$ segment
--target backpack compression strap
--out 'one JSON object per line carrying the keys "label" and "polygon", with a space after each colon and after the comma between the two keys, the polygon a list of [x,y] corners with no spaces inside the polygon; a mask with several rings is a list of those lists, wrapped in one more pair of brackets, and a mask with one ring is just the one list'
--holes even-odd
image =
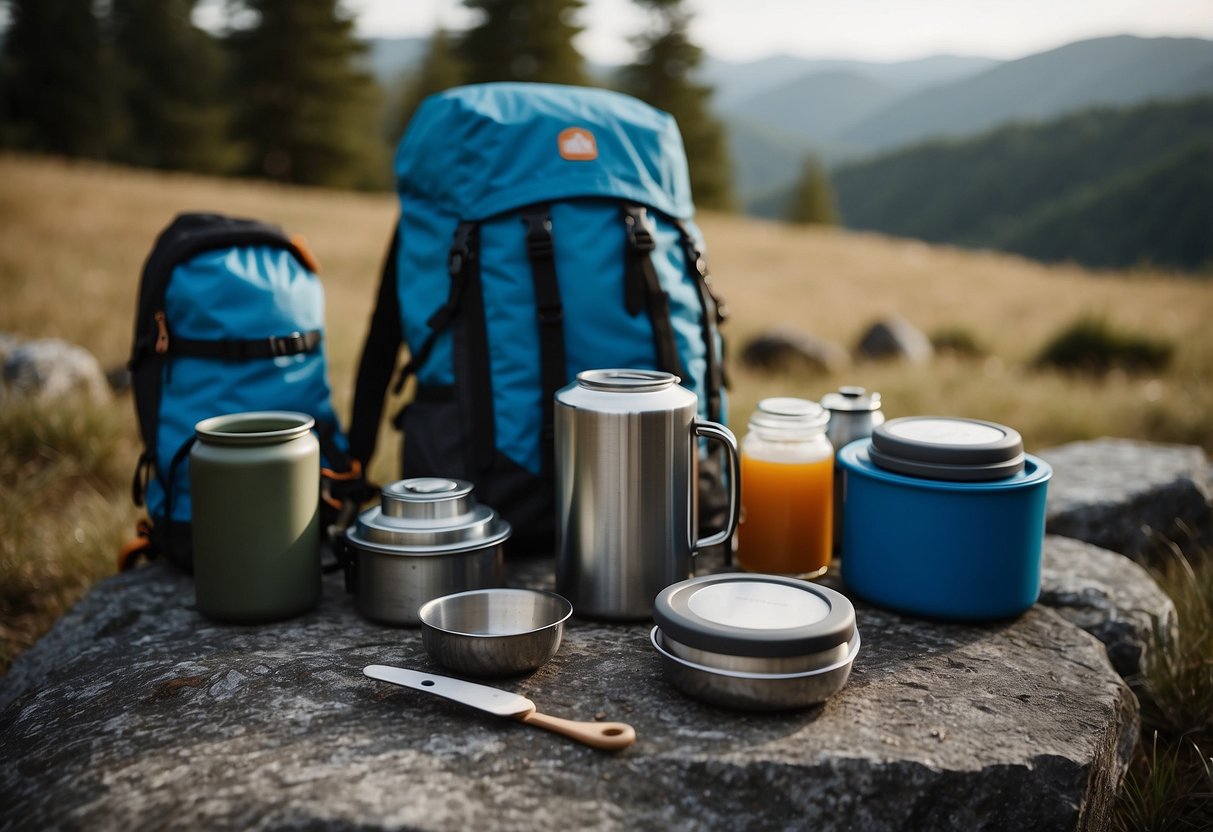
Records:
{"label": "backpack compression strap", "polygon": [[626,231],[624,292],[625,308],[634,317],[646,307],[652,324],[654,345],[658,368],[683,378],[688,378],[679,358],[672,325],[669,298],[661,286],[652,258],[652,253],[656,247],[653,228],[646,209],[639,205],[628,203],[622,206]]}
{"label": "backpack compression strap", "polygon": [[727,319],[727,310],[712,290],[705,257],[696,240],[684,222],[675,220],[684,250],[684,258],[698,288],[703,313],[702,320],[702,330],[706,348],[707,374],[708,418],[714,421],[722,421],[722,388],[729,385],[724,373],[723,354],[717,350],[717,334],[719,325]]}
{"label": "backpack compression strap", "polygon": [[318,347],[322,339],[322,330],[312,330],[305,332],[294,332],[289,335],[256,339],[188,339],[175,336],[168,340],[166,351],[173,355],[231,360],[244,360],[294,355],[311,352]]}

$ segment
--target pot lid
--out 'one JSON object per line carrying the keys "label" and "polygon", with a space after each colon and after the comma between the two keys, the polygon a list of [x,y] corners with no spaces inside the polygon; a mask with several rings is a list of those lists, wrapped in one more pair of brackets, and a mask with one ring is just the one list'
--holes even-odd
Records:
{"label": "pot lid", "polygon": [[848,643],[855,632],[854,610],[850,601],[839,592],[798,579],[744,573],[727,573],[693,578],[667,587],[655,598],[653,618],[664,633],[686,646],[715,653],[754,657],[786,657],[818,653]]}
{"label": "pot lid", "polygon": [[462,480],[431,477],[404,479],[387,485],[381,491],[380,504],[362,512],[354,526],[347,530],[347,536],[353,544],[380,552],[408,554],[441,554],[495,544],[509,537],[512,528],[489,507],[479,504],[472,495],[472,484]]}
{"label": "pot lid", "polygon": [[1022,439],[1017,431],[996,423],[972,419],[928,416],[896,418],[874,428],[869,454],[873,463],[884,469],[907,475],[954,481],[979,481],[999,479],[1015,475],[1023,470],[1025,457]]}
{"label": "pot lid", "polygon": [[863,386],[841,386],[838,391],[826,394],[821,400],[821,406],[832,412],[852,412],[859,411],[863,412],[879,410],[881,406],[881,397],[879,392],[868,392]]}

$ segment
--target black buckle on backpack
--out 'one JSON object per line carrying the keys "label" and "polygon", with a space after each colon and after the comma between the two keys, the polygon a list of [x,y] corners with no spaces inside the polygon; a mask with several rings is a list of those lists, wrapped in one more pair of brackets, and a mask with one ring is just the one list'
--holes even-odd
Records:
{"label": "black buckle on backpack", "polygon": [[627,242],[630,250],[637,253],[646,254],[652,252],[656,247],[655,240],[648,224],[646,211],[643,207],[635,206],[626,208],[625,219]]}
{"label": "black buckle on backpack", "polygon": [[527,225],[526,236],[527,251],[529,259],[553,259],[554,251],[552,231],[552,222],[550,216],[545,213],[541,214],[528,214],[523,215],[522,220]]}
{"label": "black buckle on backpack", "polygon": [[268,339],[272,356],[277,357],[297,354],[307,351],[308,347],[307,340],[303,333],[297,331],[285,336],[272,337]]}

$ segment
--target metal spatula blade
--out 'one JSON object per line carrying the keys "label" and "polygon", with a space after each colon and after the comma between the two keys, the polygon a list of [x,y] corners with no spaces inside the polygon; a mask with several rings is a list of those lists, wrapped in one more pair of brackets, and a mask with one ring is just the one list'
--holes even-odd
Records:
{"label": "metal spatula blade", "polygon": [[433,694],[500,716],[511,716],[523,722],[547,729],[599,749],[613,750],[625,747],[635,742],[635,731],[629,724],[610,722],[582,722],[567,720],[538,713],[532,701],[523,696],[495,688],[438,675],[385,665],[370,665],[363,668],[363,673],[370,678]]}

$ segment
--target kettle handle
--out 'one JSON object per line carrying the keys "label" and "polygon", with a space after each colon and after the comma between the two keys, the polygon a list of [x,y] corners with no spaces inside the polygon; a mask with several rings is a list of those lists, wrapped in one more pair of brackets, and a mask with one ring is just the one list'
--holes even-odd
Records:
{"label": "kettle handle", "polygon": [[725,543],[733,536],[738,524],[740,508],[740,466],[737,442],[734,434],[725,426],[715,422],[696,419],[693,426],[693,432],[695,436],[717,441],[724,446],[728,463],[728,509],[726,523],[724,529],[703,539],[696,540],[693,547],[695,552]]}

